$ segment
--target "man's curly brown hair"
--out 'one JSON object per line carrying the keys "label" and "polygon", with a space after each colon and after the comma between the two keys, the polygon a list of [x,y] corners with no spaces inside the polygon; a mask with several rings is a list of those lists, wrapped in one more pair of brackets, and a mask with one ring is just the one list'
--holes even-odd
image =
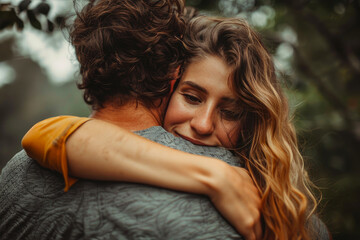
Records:
{"label": "man's curly brown hair", "polygon": [[79,88],[84,90],[84,100],[95,109],[102,108],[107,101],[116,99],[116,104],[121,105],[134,99],[151,108],[155,100],[161,99],[170,93],[170,81],[174,78],[176,70],[183,60],[183,49],[181,39],[184,33],[185,25],[182,19],[183,7],[182,0],[92,0],[78,13],[70,33],[70,40],[75,49],[80,66],[80,73],[82,77],[82,82],[78,84]]}

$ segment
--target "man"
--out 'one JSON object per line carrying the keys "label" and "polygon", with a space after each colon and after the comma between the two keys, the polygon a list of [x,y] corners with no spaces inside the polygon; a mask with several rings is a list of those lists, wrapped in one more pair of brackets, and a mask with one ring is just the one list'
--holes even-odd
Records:
{"label": "man", "polygon": [[[21,150],[7,165],[3,170],[0,177],[0,235],[2,239],[238,239],[242,238],[221,216],[206,197],[178,192],[137,184],[88,181],[80,180],[65,193],[62,178],[57,174],[41,167]],[[89,2],[76,19],[71,34],[71,39],[77,54],[83,79],[79,87],[85,90],[83,99],[93,107],[93,117],[136,131],[140,135],[168,146],[199,154],[205,152],[210,156],[221,157],[229,163],[235,163],[232,155],[225,150],[196,146],[174,137],[159,126],[170,90],[170,81],[176,74],[177,67],[181,64],[182,58],[180,37],[183,33],[184,25],[180,18],[181,4],[178,0],[151,1],[147,0],[101,0]]]}

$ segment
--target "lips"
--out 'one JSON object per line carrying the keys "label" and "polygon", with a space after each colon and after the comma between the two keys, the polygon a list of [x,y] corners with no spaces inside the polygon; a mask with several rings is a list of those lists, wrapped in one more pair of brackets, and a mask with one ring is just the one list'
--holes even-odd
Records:
{"label": "lips", "polygon": [[200,141],[187,137],[182,135],[177,132],[175,132],[175,134],[184,139],[191,142],[192,143],[196,145],[206,146],[210,146]]}

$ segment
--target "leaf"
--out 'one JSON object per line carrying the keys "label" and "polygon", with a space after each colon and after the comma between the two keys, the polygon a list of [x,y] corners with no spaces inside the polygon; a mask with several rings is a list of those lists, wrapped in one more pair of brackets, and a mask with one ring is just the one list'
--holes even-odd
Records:
{"label": "leaf", "polygon": [[65,25],[66,20],[65,17],[61,16],[57,16],[55,19],[55,23],[59,26],[61,27],[59,28],[63,28]]}
{"label": "leaf", "polygon": [[0,30],[2,30],[8,27],[11,27],[15,22],[12,15],[11,16],[11,12],[7,11],[0,11]]}
{"label": "leaf", "polygon": [[27,10],[29,5],[30,5],[31,1],[32,0],[24,0],[20,2],[18,6],[19,12],[20,13],[23,11]]}
{"label": "leaf", "polygon": [[19,30],[23,30],[24,26],[24,25],[23,21],[19,18],[17,16],[16,23],[15,21],[17,29]]}
{"label": "leaf", "polygon": [[50,10],[50,8],[49,4],[45,3],[46,2],[42,2],[40,3],[36,6],[34,10],[35,14],[42,14],[46,16],[47,16]]}
{"label": "leaf", "polygon": [[27,15],[31,25],[35,28],[39,30],[41,30],[42,29],[41,24],[36,18],[36,17],[33,11],[31,10],[27,10]]}
{"label": "leaf", "polygon": [[10,11],[0,11],[0,30],[2,30],[6,28],[11,27],[15,24],[17,25],[18,29],[22,29],[24,25],[22,20],[17,16],[15,10],[12,8],[11,7]]}
{"label": "leaf", "polygon": [[48,31],[51,32],[53,32],[54,28],[54,24],[49,20],[47,20],[48,27]]}

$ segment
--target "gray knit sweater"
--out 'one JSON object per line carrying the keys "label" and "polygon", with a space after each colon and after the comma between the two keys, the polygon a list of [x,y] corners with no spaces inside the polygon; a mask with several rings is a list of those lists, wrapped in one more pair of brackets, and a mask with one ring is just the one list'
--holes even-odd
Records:
{"label": "gray knit sweater", "polygon": [[[216,210],[207,197],[198,195],[168,190],[140,184],[79,180],[67,193],[63,191],[64,184],[62,176],[55,172],[43,168],[21,151],[13,157],[2,171],[0,178],[0,239],[34,239],[38,240],[47,239],[243,239]],[[232,165],[239,165],[237,159],[228,151],[222,148],[196,146],[180,138],[176,138],[160,127],[153,127],[136,133],[142,136],[173,148],[197,154],[209,156],[221,159]],[[325,230],[322,224],[319,231],[324,233],[321,239],[325,239]]]}

